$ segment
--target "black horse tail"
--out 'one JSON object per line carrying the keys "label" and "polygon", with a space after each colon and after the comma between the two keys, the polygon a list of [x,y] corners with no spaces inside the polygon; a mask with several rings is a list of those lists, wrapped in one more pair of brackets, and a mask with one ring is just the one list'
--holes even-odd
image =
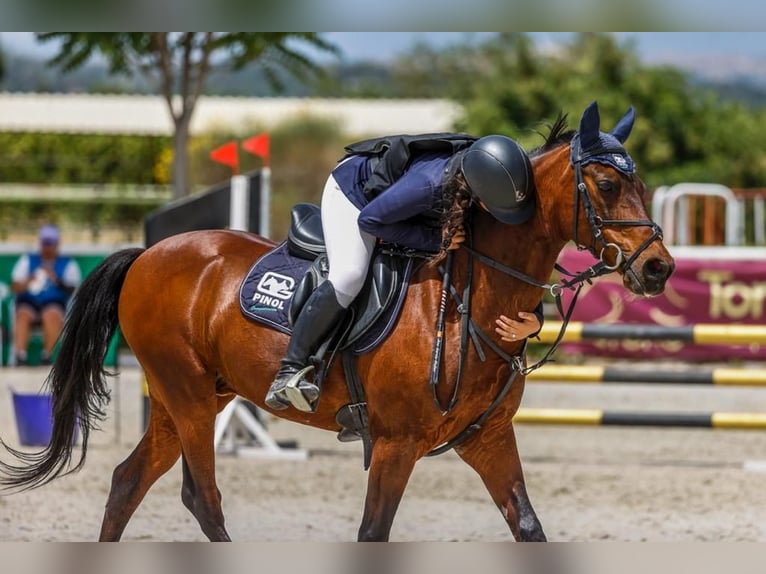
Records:
{"label": "black horse tail", "polygon": [[[51,443],[39,452],[23,452],[2,444],[21,464],[0,463],[0,489],[27,490],[41,486],[60,476],[79,470],[85,462],[90,431],[99,429],[98,423],[105,418],[105,406],[109,403],[110,395],[105,376],[114,374],[106,371],[104,363],[110,342],[118,326],[118,302],[123,283],[129,268],[145,249],[132,247],[110,255],[89,274],[77,290],[60,337],[57,357],[45,384],[51,395],[53,414]],[[78,426],[82,436],[79,460],[72,466],[72,460]]]}

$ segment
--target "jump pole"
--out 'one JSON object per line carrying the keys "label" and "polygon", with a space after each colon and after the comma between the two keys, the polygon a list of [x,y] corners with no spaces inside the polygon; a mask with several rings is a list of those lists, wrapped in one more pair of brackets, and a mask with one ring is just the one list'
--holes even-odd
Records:
{"label": "jump pole", "polygon": [[[609,324],[570,322],[563,338],[563,342],[579,342],[600,339],[627,339],[681,341],[701,345],[735,345],[766,344],[766,326],[751,325],[700,324],[675,327],[668,327],[657,325],[623,324]],[[558,335],[561,327],[561,322],[552,322],[544,325],[538,336],[542,343],[553,343]]]}
{"label": "jump pole", "polygon": [[536,383],[589,384],[675,384],[737,386],[749,387],[766,386],[766,370],[758,368],[718,368],[706,370],[650,370],[591,365],[546,365],[528,374],[525,380]]}
{"label": "jump pole", "polygon": [[629,412],[609,411],[594,409],[565,409],[521,408],[513,418],[514,423],[525,424],[598,426],[627,426],[672,427],[753,430],[766,430],[766,413],[740,413],[732,412],[710,413],[685,413]]}

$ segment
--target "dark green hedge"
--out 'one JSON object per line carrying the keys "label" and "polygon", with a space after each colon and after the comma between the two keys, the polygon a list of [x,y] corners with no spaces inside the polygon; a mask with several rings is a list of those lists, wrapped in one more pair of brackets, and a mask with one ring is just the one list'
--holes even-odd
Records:
{"label": "dark green hedge", "polygon": [[49,184],[92,183],[111,184],[119,183],[134,184],[165,184],[165,175],[155,168],[161,163],[163,151],[173,147],[170,137],[131,135],[32,133],[0,132],[0,182],[11,183],[44,183]]}

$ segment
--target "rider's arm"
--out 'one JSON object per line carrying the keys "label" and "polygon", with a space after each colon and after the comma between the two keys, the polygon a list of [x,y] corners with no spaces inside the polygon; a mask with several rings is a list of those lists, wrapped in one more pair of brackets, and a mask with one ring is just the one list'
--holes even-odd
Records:
{"label": "rider's arm", "polygon": [[440,184],[446,159],[437,157],[414,163],[410,170],[361,210],[358,220],[360,229],[385,241],[416,249],[435,252],[440,250],[441,243],[441,229],[425,225],[413,218],[433,208],[434,203],[440,201],[441,189]]}

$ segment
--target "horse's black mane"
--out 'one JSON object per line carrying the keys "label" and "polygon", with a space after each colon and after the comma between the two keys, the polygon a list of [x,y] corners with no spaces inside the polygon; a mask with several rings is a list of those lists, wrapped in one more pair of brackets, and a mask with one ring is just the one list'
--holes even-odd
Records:
{"label": "horse's black mane", "polygon": [[528,156],[533,157],[545,153],[559,146],[570,142],[577,131],[567,129],[567,114],[561,113],[551,127],[548,136],[541,134],[545,141],[543,145],[530,151]]}

